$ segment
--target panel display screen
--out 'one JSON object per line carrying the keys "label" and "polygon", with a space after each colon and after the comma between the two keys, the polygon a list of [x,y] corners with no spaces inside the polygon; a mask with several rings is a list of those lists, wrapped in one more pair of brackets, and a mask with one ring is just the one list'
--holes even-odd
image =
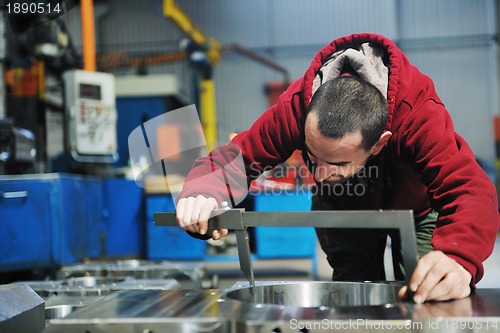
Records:
{"label": "panel display screen", "polygon": [[79,97],[82,98],[97,100],[101,100],[101,86],[81,83],[79,86]]}

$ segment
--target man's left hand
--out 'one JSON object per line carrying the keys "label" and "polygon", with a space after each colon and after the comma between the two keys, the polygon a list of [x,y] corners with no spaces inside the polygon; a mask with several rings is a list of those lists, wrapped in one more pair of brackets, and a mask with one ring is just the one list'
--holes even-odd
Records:
{"label": "man's left hand", "polygon": [[[470,295],[471,291],[470,284],[472,277],[468,271],[454,260],[440,251],[432,251],[421,258],[418,262],[415,270],[410,280],[410,289],[414,292],[413,299],[417,304],[432,300],[441,301],[464,298]],[[407,290],[407,286],[404,286],[397,295],[401,298],[405,297]]]}

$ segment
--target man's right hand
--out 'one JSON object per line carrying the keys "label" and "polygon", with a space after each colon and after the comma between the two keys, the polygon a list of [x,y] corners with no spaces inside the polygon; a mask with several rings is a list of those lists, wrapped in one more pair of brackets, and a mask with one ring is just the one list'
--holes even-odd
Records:
{"label": "man's right hand", "polygon": [[[208,231],[208,220],[213,210],[218,208],[217,201],[213,198],[207,198],[199,194],[197,197],[191,197],[183,198],[178,201],[176,209],[177,213],[177,221],[182,229],[194,233],[199,233],[203,235]],[[228,233],[228,229],[223,229],[221,230],[214,230],[211,237],[215,240],[225,237]]]}

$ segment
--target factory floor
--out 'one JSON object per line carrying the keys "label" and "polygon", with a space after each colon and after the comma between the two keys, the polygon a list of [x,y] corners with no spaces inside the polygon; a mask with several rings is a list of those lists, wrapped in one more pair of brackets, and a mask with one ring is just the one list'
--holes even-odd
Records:
{"label": "factory floor", "polygon": [[[324,253],[318,245],[316,251],[316,269],[312,259],[287,259],[253,260],[254,273],[257,281],[282,281],[321,280],[328,281],[331,277],[332,270],[327,261]],[[237,282],[246,280],[240,270],[238,261],[205,261],[203,263],[211,276],[216,276],[215,281],[220,289],[225,289],[231,287]],[[500,235],[496,241],[495,247],[491,256],[484,262],[485,274],[483,278],[477,285],[478,288],[500,288]]]}

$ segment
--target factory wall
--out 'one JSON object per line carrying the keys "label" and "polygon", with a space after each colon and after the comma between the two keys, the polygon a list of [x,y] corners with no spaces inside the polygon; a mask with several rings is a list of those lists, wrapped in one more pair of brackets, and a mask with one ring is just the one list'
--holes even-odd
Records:
{"label": "factory wall", "polygon": [[[305,1],[294,0],[254,1],[250,2],[229,0],[207,1],[186,0],[181,2],[188,13],[208,34],[225,42],[238,42],[264,53],[289,69],[293,79],[302,75],[317,50],[334,38],[355,32],[368,31],[379,33],[394,39],[408,55],[409,59],[425,73],[433,78],[438,92],[453,117],[457,131],[468,140],[477,156],[491,161],[494,155],[492,127],[492,115],[498,112],[496,62],[493,35],[495,31],[494,0],[475,1],[471,0],[447,0],[401,1],[395,0],[373,1],[366,0],[344,1],[319,0]],[[224,58],[216,73],[219,118],[225,119],[219,125],[221,139],[228,131],[246,129],[266,108],[265,101],[261,96],[266,81],[280,79],[279,75],[267,69],[257,70],[258,64],[250,64],[249,60],[234,56]],[[226,22],[226,24],[214,24],[214,22]]]}
{"label": "factory wall", "polygon": [[400,1],[399,18],[400,22],[400,45],[411,61],[427,74],[433,78],[437,90],[452,116],[457,131],[468,141],[476,155],[484,159],[492,160],[494,155],[492,120],[493,115],[498,113],[498,83],[496,45],[494,38],[496,30],[494,1],[445,0],[433,1]]}
{"label": "factory wall", "polygon": [[[477,156],[492,161],[494,156],[492,125],[492,116],[498,113],[496,47],[493,37],[495,33],[495,0],[421,0],[417,1],[387,0],[311,0],[307,1],[293,0],[177,0],[178,4],[207,35],[224,43],[238,43],[274,60],[288,69],[293,80],[301,76],[318,50],[334,38],[355,32],[368,31],[383,34],[395,40],[419,69],[433,78],[438,92],[453,117],[457,131],[468,140]],[[161,0],[140,1],[134,0],[111,0],[109,10],[95,8],[103,13],[97,23],[98,52],[126,50],[134,53],[176,49],[182,35],[175,26],[161,15]],[[227,142],[229,132],[245,130],[268,107],[264,90],[266,82],[284,79],[281,74],[236,54],[224,53],[221,63],[215,67],[219,141]],[[191,72],[185,64],[179,63],[148,69],[152,72],[176,73],[189,89],[192,78]],[[79,30],[77,18],[69,20],[74,31]],[[131,73],[123,70],[117,74]]]}

